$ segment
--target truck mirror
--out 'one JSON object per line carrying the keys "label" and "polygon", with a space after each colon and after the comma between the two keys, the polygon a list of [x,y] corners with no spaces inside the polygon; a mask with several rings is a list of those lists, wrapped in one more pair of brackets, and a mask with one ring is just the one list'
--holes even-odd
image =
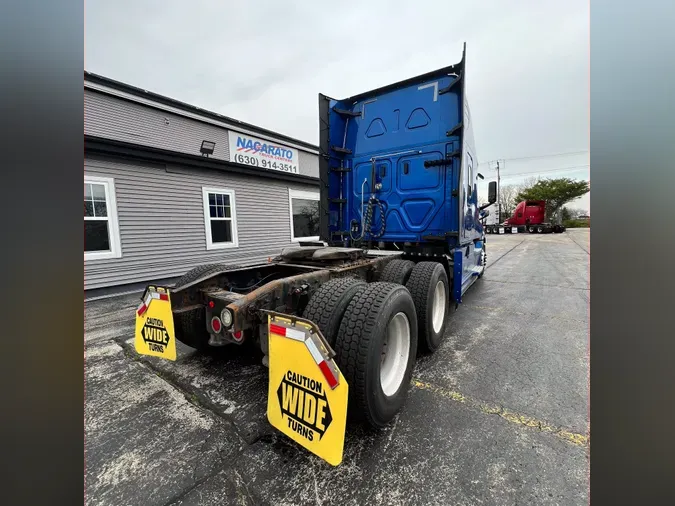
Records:
{"label": "truck mirror", "polygon": [[482,180],[484,180],[484,176],[480,173],[477,173],[477,177]]}
{"label": "truck mirror", "polygon": [[491,204],[492,203],[496,202],[497,198],[496,193],[497,195],[497,185],[496,181],[493,181],[489,183],[488,188],[488,200]]}

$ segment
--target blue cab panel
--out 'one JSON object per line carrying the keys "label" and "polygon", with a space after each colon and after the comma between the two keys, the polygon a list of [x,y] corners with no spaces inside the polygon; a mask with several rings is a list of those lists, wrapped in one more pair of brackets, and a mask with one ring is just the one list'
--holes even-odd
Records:
{"label": "blue cab panel", "polygon": [[409,245],[442,244],[445,252],[470,243],[483,235],[478,216],[475,168],[477,164],[468,104],[465,95],[464,54],[460,63],[349,98],[336,100],[320,94],[320,176],[321,180],[320,229],[322,240],[335,245],[357,245],[363,243],[383,243],[400,247],[405,243]]}

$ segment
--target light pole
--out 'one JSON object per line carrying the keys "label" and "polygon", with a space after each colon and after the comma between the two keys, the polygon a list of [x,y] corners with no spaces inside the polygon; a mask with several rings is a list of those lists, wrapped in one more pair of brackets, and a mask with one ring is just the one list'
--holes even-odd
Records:
{"label": "light pole", "polygon": [[497,193],[498,211],[497,220],[498,224],[500,224],[502,220],[501,219],[501,208],[500,187],[500,163],[498,160],[496,169],[497,173]]}

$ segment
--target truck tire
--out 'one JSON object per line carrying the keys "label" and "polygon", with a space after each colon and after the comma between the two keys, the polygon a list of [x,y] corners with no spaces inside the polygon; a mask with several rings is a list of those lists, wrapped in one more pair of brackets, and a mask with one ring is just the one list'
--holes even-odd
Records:
{"label": "truck tire", "polygon": [[529,233],[535,233],[536,231],[535,227],[533,226],[529,226],[527,230],[528,230]]}
{"label": "truck tire", "polygon": [[[206,328],[205,308],[200,308],[178,314],[175,319],[175,327],[176,339],[186,345],[197,350],[204,351],[209,349],[208,341],[210,336]],[[224,269],[233,269],[240,266],[219,264],[206,264],[194,268],[186,273],[176,282],[176,286],[181,286],[196,280],[212,272]]]}
{"label": "truck tire", "polygon": [[536,230],[538,234],[539,233],[544,233],[544,228],[542,226],[538,226]]}
{"label": "truck tire", "polygon": [[414,301],[418,320],[418,342],[421,351],[432,353],[439,347],[447,327],[449,299],[449,286],[447,274],[443,265],[437,262],[420,262],[415,267],[406,285],[410,292]]}
{"label": "truck tire", "polygon": [[303,312],[302,317],[315,322],[332,348],[335,344],[335,340],[343,316],[353,297],[365,289],[368,284],[364,281],[353,278],[338,278],[325,283],[313,294]]}
{"label": "truck tire", "polygon": [[383,270],[378,281],[395,283],[405,285],[409,278],[415,265],[414,261],[396,259],[388,263]]}
{"label": "truck tire", "polygon": [[181,286],[191,282],[212,272],[220,270],[237,269],[242,267],[237,265],[217,264],[205,264],[196,267],[190,270],[176,281],[175,286]]}
{"label": "truck tire", "polygon": [[392,283],[376,282],[370,284],[352,299],[342,319],[335,345],[336,361],[349,385],[348,417],[353,421],[363,421],[376,428],[385,426],[401,409],[407,396],[417,349],[417,323],[414,303],[406,286]]}

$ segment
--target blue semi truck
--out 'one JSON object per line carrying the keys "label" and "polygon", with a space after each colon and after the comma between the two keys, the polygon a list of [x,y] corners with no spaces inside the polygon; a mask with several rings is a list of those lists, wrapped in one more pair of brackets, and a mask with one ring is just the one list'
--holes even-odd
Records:
{"label": "blue semi truck", "polygon": [[[254,344],[262,353],[262,362],[269,367],[268,417],[272,425],[334,464],[341,459],[344,426],[338,421],[346,418],[378,427],[386,426],[404,405],[416,355],[438,350],[450,322],[450,308],[460,303],[465,292],[484,272],[486,260],[483,209],[496,201],[496,182],[489,183],[488,205],[478,206],[476,159],[471,117],[465,91],[465,50],[459,63],[352,97],[338,100],[319,94],[320,140],[320,241],[303,243],[287,248],[269,263],[243,267],[210,263],[190,270],[172,286],[147,286],[136,316],[136,350],[143,354],[176,360],[175,340],[204,352],[216,347]],[[328,450],[312,447],[325,444]]]}
{"label": "blue semi truck", "polygon": [[[464,292],[483,271],[485,261],[484,232],[478,204],[477,179],[483,177],[478,174],[471,116],[465,92],[464,55],[458,64],[346,99],[336,100],[320,95],[319,102],[320,118],[321,238],[331,245],[363,246],[401,252],[403,258],[415,261],[431,258],[443,264],[452,283],[452,298],[458,304]],[[490,203],[494,203],[494,195],[489,195]]]}

